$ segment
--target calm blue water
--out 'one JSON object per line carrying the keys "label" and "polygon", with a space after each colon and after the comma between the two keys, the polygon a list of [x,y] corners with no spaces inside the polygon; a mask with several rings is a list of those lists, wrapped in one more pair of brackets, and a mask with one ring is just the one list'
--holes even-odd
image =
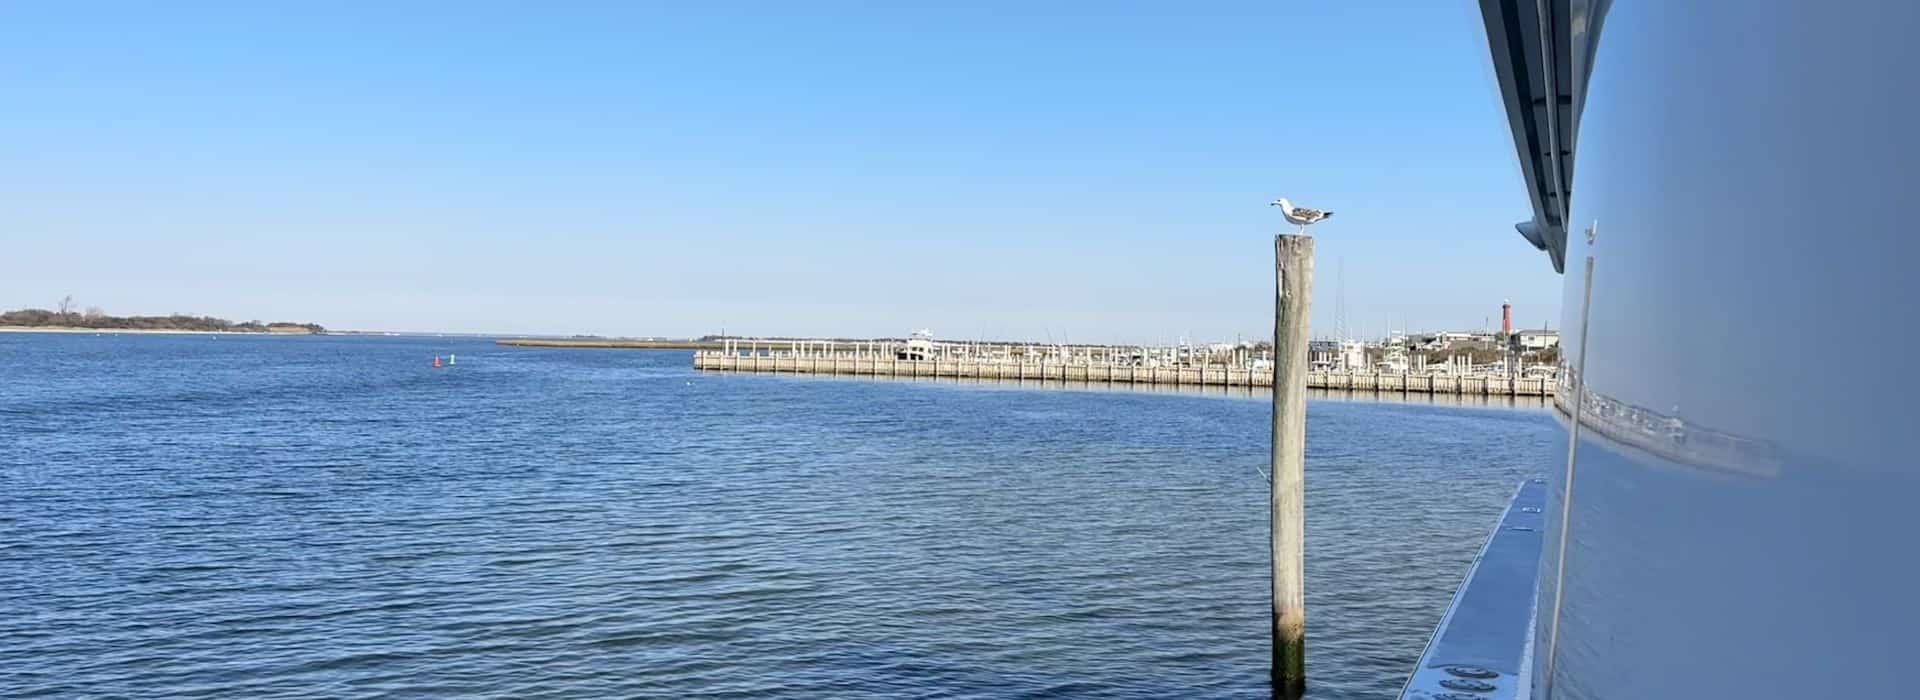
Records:
{"label": "calm blue water", "polygon": [[[514,349],[471,340],[412,338],[0,335],[0,697],[988,697],[1263,697],[1267,681],[1266,491],[1267,409],[1265,398],[693,373],[687,352]],[[1318,400],[1309,421],[1309,661],[1315,698],[1369,698],[1395,693],[1514,484],[1547,461],[1557,432],[1544,410]],[[452,352],[459,365],[435,371],[429,358]]]}

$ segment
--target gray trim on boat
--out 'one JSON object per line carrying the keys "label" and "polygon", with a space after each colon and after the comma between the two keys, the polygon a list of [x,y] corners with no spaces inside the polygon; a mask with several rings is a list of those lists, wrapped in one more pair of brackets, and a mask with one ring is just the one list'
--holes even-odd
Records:
{"label": "gray trim on boat", "polygon": [[1574,151],[1595,46],[1610,0],[1480,0],[1494,72],[1499,82],[1534,215],[1515,227],[1533,246],[1547,252],[1556,271],[1564,273],[1567,241],[1567,215],[1573,177]]}
{"label": "gray trim on boat", "polygon": [[1537,582],[1539,573],[1547,486],[1544,478],[1533,478],[1520,483],[1507,509],[1479,552],[1401,693],[1403,700],[1515,699],[1528,697]]}

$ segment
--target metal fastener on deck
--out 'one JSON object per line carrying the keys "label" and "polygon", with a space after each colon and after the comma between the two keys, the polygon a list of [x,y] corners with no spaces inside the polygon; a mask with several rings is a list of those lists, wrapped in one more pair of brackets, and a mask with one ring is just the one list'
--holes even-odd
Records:
{"label": "metal fastener on deck", "polygon": [[1495,685],[1486,681],[1466,678],[1449,678],[1439,681],[1440,685],[1448,689],[1475,692],[1487,692],[1497,689]]}
{"label": "metal fastener on deck", "polygon": [[1463,665],[1456,665],[1443,668],[1450,674],[1464,678],[1483,679],[1499,677],[1500,673],[1483,667]]}

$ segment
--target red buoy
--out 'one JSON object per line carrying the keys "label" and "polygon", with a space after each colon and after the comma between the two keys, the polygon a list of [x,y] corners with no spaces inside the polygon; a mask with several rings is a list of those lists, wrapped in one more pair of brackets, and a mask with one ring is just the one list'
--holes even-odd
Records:
{"label": "red buoy", "polygon": [[436,355],[433,360],[433,364],[431,365],[435,368],[442,367],[440,357]]}

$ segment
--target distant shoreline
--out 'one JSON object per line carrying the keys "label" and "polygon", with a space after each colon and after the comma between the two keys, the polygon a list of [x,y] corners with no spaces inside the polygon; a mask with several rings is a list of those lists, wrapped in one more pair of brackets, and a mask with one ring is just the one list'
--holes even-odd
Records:
{"label": "distant shoreline", "polygon": [[685,340],[658,340],[599,338],[499,338],[495,343],[505,346],[532,347],[609,348],[642,349],[688,349],[717,350],[723,347],[721,341]]}
{"label": "distant shoreline", "polygon": [[296,336],[319,335],[308,331],[225,331],[170,329],[91,328],[67,326],[0,326],[0,333],[48,333],[81,334],[85,333],[100,334],[165,334],[210,335],[281,336]]}
{"label": "distant shoreline", "polygon": [[78,313],[71,310],[71,297],[67,297],[58,311],[38,308],[28,308],[0,312],[0,328],[9,332],[29,332],[38,331],[72,333],[95,332],[206,332],[284,334],[322,334],[327,330],[318,324],[281,321],[265,322],[258,320],[235,322],[224,318],[176,313],[163,316],[145,315],[117,316],[107,314],[96,306]]}

